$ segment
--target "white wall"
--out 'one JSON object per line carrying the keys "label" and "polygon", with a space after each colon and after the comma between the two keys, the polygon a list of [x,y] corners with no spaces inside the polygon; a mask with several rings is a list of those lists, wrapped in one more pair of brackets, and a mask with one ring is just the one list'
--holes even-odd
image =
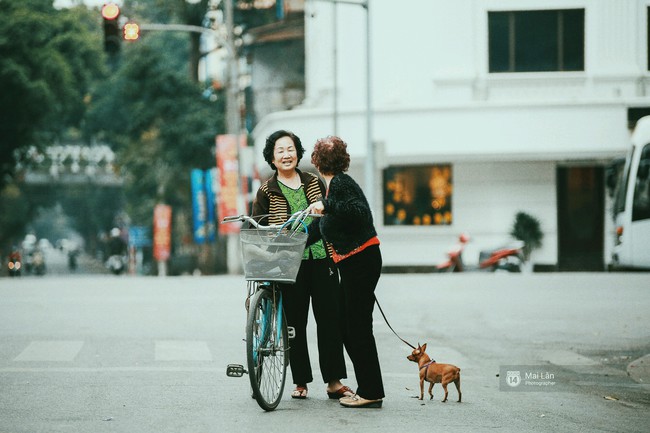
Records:
{"label": "white wall", "polygon": [[477,264],[480,250],[497,247],[511,240],[509,234],[517,212],[523,211],[539,219],[545,236],[542,248],[534,253],[533,259],[537,263],[556,264],[557,250],[556,191],[554,186],[555,166],[553,162],[536,162],[526,163],[493,161],[489,162],[460,162],[452,164],[454,189],[453,196],[453,224],[449,226],[402,226],[380,227],[378,236],[387,247],[382,249],[384,262],[393,265],[430,265],[442,262],[449,247],[453,245],[461,233],[468,233],[472,240],[466,247],[464,259],[467,264]]}
{"label": "white wall", "polygon": [[[649,0],[528,0],[524,2],[509,0],[404,0],[397,2],[371,0],[371,28],[373,96],[376,108],[389,107],[408,107],[437,102],[455,102],[485,100],[499,101],[512,99],[530,101],[531,97],[559,101],[590,102],[595,98],[626,99],[644,98],[646,84],[638,84],[649,76],[646,65],[646,7],[650,4]],[[564,73],[489,74],[488,69],[488,50],[487,11],[561,9],[585,7],[585,71]],[[358,6],[340,4],[338,8],[338,64],[339,104],[341,108],[358,109],[363,107],[365,95],[365,10]],[[308,77],[308,106],[331,109],[332,86],[334,81],[332,19],[334,6],[325,2],[308,2],[306,20],[307,73]],[[504,92],[510,81],[517,93]],[[455,92],[443,92],[446,87],[455,88]]]}
{"label": "white wall", "polygon": [[[478,250],[504,242],[516,212],[522,209],[541,219],[545,246],[532,257],[538,263],[557,264],[557,210],[555,171],[558,164],[604,164],[613,157],[623,156],[628,146],[627,107],[650,106],[650,77],[647,66],[647,0],[403,0],[399,2],[370,0],[372,56],[373,136],[377,146],[378,169],[393,164],[451,163],[454,171],[453,225],[449,227],[383,227],[379,224],[385,264],[431,264],[441,260],[460,232],[468,231],[475,240],[467,247],[468,261],[478,259]],[[585,71],[573,72],[494,74],[488,72],[487,11],[564,8],[585,8]],[[307,99],[301,108],[265,117],[253,133],[260,153],[264,138],[277,128],[288,128],[299,134],[309,154],[316,139],[332,133],[334,84],[332,19],[334,6],[321,1],[306,3],[306,47]],[[339,134],[348,142],[353,161],[352,175],[363,185],[363,160],[366,154],[365,107],[366,87],[365,10],[357,5],[337,5],[338,113]],[[606,215],[605,247],[610,248],[611,217]],[[376,191],[382,191],[378,174]]]}

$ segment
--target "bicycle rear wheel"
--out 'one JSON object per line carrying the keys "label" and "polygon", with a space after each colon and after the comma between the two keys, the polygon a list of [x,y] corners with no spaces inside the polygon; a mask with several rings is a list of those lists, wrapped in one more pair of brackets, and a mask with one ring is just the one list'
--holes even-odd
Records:
{"label": "bicycle rear wheel", "polygon": [[[284,388],[289,357],[288,334],[286,322],[283,315],[279,316],[278,299],[274,299],[274,293],[272,289],[261,288],[253,296],[250,303],[246,329],[246,341],[248,369],[253,395],[261,408],[267,411],[275,410],[281,400]],[[276,292],[278,297],[280,292]]]}

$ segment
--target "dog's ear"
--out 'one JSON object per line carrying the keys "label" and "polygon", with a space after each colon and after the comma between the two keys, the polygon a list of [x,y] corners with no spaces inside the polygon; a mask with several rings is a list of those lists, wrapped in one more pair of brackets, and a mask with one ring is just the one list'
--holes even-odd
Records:
{"label": "dog's ear", "polygon": [[426,342],[421,348],[422,352],[425,352],[427,344]]}

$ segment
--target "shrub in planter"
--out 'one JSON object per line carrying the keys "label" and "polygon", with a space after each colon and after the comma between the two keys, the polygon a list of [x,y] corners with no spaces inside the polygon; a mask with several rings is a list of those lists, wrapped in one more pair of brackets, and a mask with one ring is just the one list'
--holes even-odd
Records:
{"label": "shrub in planter", "polygon": [[510,233],[513,237],[524,242],[524,246],[523,250],[525,260],[528,261],[532,251],[542,246],[543,234],[540,227],[540,223],[538,219],[524,212],[517,212],[514,223]]}

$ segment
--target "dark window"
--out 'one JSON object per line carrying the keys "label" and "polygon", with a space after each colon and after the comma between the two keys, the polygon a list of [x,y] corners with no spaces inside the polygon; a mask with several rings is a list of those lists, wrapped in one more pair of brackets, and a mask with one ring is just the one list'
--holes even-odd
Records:
{"label": "dark window", "polygon": [[633,108],[628,108],[627,113],[628,129],[632,132],[635,128],[637,123],[641,118],[646,116],[650,116],[650,107],[635,107]]}
{"label": "dark window", "polygon": [[384,225],[448,225],[452,223],[451,203],[452,199],[452,170],[449,164],[414,166],[395,166],[384,169]]}
{"label": "dark window", "polygon": [[527,72],[550,71],[584,71],[584,9],[571,9],[569,10],[520,11],[488,12],[489,72]]}
{"label": "dark window", "polygon": [[650,219],[650,144],[646,144],[641,152],[639,165],[637,168],[637,175],[634,190],[632,213],[632,221]]}

